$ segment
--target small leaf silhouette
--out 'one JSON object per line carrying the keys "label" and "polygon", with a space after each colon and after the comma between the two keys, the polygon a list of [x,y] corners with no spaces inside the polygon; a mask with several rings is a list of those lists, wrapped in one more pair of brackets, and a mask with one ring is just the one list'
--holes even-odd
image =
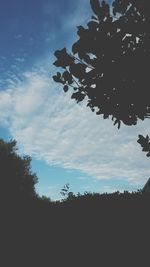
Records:
{"label": "small leaf silhouette", "polygon": [[57,72],[57,77],[61,78],[61,73],[59,72]]}
{"label": "small leaf silhouette", "polygon": [[150,152],[149,152],[145,155],[148,157],[150,157]]}
{"label": "small leaf silhouette", "polygon": [[55,82],[60,82],[60,78],[57,76],[55,75],[52,77]]}
{"label": "small leaf silhouette", "polygon": [[66,48],[61,49],[63,50],[57,50],[54,55],[58,58],[57,59],[53,64],[58,67],[62,67],[64,68],[70,65],[70,62],[71,64],[74,60],[74,58],[69,55],[66,50]]}
{"label": "small leaf silhouette", "polygon": [[90,0],[91,7],[93,11],[96,15],[98,15],[100,10],[100,4],[98,0]]}
{"label": "small leaf silhouette", "polygon": [[68,81],[68,85],[69,84],[73,83],[72,76],[68,71],[65,71],[62,76],[63,76],[64,79],[67,83]]}
{"label": "small leaf silhouette", "polygon": [[86,66],[83,64],[78,63],[76,64],[71,64],[70,67],[70,72],[76,77],[80,79],[82,79],[85,75],[85,70]]}
{"label": "small leaf silhouette", "polygon": [[72,98],[74,98],[77,102],[77,103],[81,101],[85,98],[85,94],[84,94],[80,92],[75,92],[77,93],[73,93],[71,97]]}
{"label": "small leaf silhouette", "polygon": [[64,92],[67,92],[69,88],[66,84],[63,88]]}

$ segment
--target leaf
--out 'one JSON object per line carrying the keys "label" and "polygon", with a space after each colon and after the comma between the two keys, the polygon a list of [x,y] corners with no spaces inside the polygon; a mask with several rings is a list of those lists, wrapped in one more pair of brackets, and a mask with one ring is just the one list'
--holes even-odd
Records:
{"label": "leaf", "polygon": [[106,2],[103,0],[101,3],[101,5],[102,7],[106,5]]}
{"label": "leaf", "polygon": [[118,124],[117,128],[120,129],[121,124],[120,120],[116,119],[114,123],[114,125]]}
{"label": "leaf", "polygon": [[96,15],[99,15],[100,8],[100,4],[98,0],[90,0],[91,7],[93,11]]}
{"label": "leaf", "polygon": [[63,76],[64,80],[68,82],[69,84],[73,83],[72,76],[68,71],[65,71],[62,76]]}
{"label": "leaf", "polygon": [[60,50],[56,50],[54,54],[55,56],[55,57],[59,58],[62,54],[66,54],[67,52],[66,48],[64,48]]}
{"label": "leaf", "polygon": [[62,67],[61,63],[57,60],[52,64],[55,65],[57,67]]}
{"label": "leaf", "polygon": [[61,78],[61,73],[59,72],[57,72],[57,77]]}
{"label": "leaf", "polygon": [[72,98],[74,98],[77,102],[77,103],[81,101],[83,101],[84,97],[85,99],[85,94],[84,94],[80,92],[75,92],[77,93],[73,93],[71,97]]}
{"label": "leaf", "polygon": [[145,155],[148,157],[150,157],[150,142],[149,141],[150,139],[148,135],[145,137],[144,137],[141,135],[139,135],[139,139],[137,141],[141,146],[142,147],[142,151],[147,152],[149,152]]}
{"label": "leaf", "polygon": [[75,42],[72,46],[72,50],[73,54],[76,54],[78,52],[79,46],[79,41]]}
{"label": "leaf", "polygon": [[104,114],[103,117],[105,119],[109,118],[109,114]]}
{"label": "leaf", "polygon": [[136,141],[143,147],[147,145],[148,145],[149,137],[147,134],[146,138],[141,135],[139,135],[139,139]]}
{"label": "leaf", "polygon": [[70,66],[70,70],[71,74],[75,76],[77,78],[82,79],[85,75],[85,70],[86,66],[83,64],[80,63],[76,64],[71,64]]}
{"label": "leaf", "polygon": [[148,157],[150,157],[150,152],[149,152],[145,155]]}
{"label": "leaf", "polygon": [[60,78],[56,75],[55,75],[52,77],[55,82],[60,82]]}
{"label": "leaf", "polygon": [[99,110],[95,113],[98,115],[102,114],[101,110]]}
{"label": "leaf", "polygon": [[63,88],[64,92],[67,92],[69,88],[68,85],[65,85]]}
{"label": "leaf", "polygon": [[63,50],[59,50],[55,51],[54,55],[58,58],[57,59],[53,64],[58,67],[62,67],[64,68],[70,65],[74,60],[74,58],[67,53],[66,48],[61,49]]}
{"label": "leaf", "polygon": [[107,2],[103,1],[102,0],[101,6],[102,4],[101,14],[103,18],[108,17],[110,13],[109,9],[109,5],[105,3]]}
{"label": "leaf", "polygon": [[60,50],[56,50],[54,53],[55,57],[57,57],[58,58],[60,54]]}

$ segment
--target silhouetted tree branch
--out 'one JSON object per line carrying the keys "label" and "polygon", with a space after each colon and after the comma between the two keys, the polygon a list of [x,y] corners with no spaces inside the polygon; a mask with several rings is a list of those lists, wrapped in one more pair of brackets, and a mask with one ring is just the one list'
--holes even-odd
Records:
{"label": "silhouetted tree branch", "polygon": [[66,49],[58,50],[54,53],[57,59],[54,63],[55,67],[60,67],[66,70],[62,73],[58,72],[53,78],[55,82],[62,83],[65,93],[71,86],[76,91],[72,93],[72,98],[79,102],[86,99],[88,106],[99,115],[102,114],[104,119],[111,117],[115,124],[120,128],[121,122],[127,125],[136,125],[139,118],[143,120],[150,117],[150,108],[149,91],[150,77],[149,73],[150,51],[150,36],[149,32],[150,24],[150,12],[148,0],[114,0],[111,7],[106,1],[90,0],[91,6],[94,13],[87,25],[87,27],[79,26],[77,32],[79,38],[72,46],[72,53],[68,53]]}
{"label": "silhouetted tree branch", "polygon": [[79,25],[78,30],[79,39],[72,47],[72,54],[69,54],[65,48],[54,53],[57,58],[54,64],[56,66],[70,69],[62,74],[58,73],[53,77],[55,81],[64,84],[64,90],[68,89],[68,86],[74,82],[74,77],[78,80],[77,89],[75,86],[76,93],[73,93],[72,98],[75,98],[78,102],[83,100],[85,96],[89,96],[87,105],[93,110],[96,108],[98,109],[97,114],[103,114],[103,118],[108,118],[110,114],[119,127],[121,121],[128,125],[136,124],[138,118],[143,119],[150,116],[150,105],[147,99],[149,91],[148,86],[149,74],[146,62],[149,63],[149,40],[148,36],[149,16],[145,5],[145,1],[114,1],[112,5],[114,15],[119,13],[119,16],[114,18],[110,11],[110,6],[103,0],[100,5],[99,0],[91,1],[91,6],[95,14],[87,25],[87,29]]}

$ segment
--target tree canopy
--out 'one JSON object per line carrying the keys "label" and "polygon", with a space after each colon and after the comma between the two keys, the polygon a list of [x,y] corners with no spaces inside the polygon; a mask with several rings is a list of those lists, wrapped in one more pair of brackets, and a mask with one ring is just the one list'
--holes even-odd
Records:
{"label": "tree canopy", "polygon": [[121,121],[127,125],[136,125],[139,118],[140,120],[150,117],[150,106],[149,91],[150,77],[149,73],[150,55],[150,12],[148,0],[114,0],[111,5],[104,1],[92,0],[90,2],[94,14],[91,18],[86,27],[80,26],[77,27],[78,40],[72,46],[72,52],[70,53],[65,49],[55,51],[55,55],[57,59],[54,63],[55,66],[63,68],[63,73],[58,72],[53,77],[54,81],[62,84],[65,92],[67,92],[69,88],[73,88],[72,98],[79,102],[85,100],[92,111],[102,115],[104,119],[111,117],[114,122],[120,128]]}
{"label": "tree canopy", "polygon": [[17,199],[30,199],[35,197],[36,195],[35,189],[35,185],[37,182],[37,178],[36,174],[32,173],[30,164],[32,159],[28,156],[24,156],[22,157],[17,154],[17,152],[16,141],[14,140],[8,141],[10,142],[4,142],[1,138],[0,141],[0,197],[2,197],[9,200],[11,199],[11,201]]}

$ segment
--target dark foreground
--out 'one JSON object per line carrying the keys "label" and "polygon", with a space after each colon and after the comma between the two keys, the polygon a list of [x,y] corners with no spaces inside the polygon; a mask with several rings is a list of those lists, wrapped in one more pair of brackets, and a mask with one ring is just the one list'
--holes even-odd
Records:
{"label": "dark foreground", "polygon": [[9,202],[1,210],[1,226],[0,230],[1,238],[1,266],[28,266],[100,266],[149,266],[150,228],[150,196],[139,194],[111,194],[102,196],[94,195],[75,197],[66,201],[56,203],[42,200],[40,198],[32,201]]}

